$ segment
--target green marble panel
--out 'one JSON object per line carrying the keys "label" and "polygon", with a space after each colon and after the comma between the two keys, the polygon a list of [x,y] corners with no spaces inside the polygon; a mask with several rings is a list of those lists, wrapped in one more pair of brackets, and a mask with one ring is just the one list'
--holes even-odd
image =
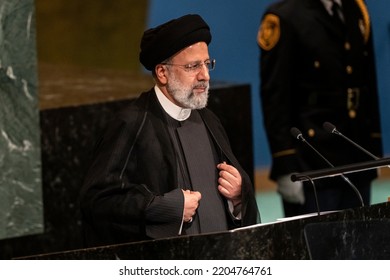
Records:
{"label": "green marble panel", "polygon": [[35,11],[34,0],[0,0],[0,239],[15,237],[33,234],[42,233],[44,228],[43,223],[42,187],[41,172],[39,115],[37,87],[36,31],[35,24]]}

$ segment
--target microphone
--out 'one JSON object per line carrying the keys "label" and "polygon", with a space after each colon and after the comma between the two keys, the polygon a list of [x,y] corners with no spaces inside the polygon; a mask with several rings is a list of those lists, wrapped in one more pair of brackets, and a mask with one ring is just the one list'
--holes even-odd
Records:
{"label": "microphone", "polygon": [[[329,162],[323,155],[308,142],[306,140],[303,136],[301,132],[298,128],[294,127],[290,129],[290,131],[294,138],[295,138],[303,142],[307,145],[329,165],[329,166],[334,167],[334,165]],[[361,195],[359,191],[353,183],[343,174],[339,175],[344,179],[344,181],[348,183],[350,185],[357,195],[359,199],[362,206],[364,207],[364,203]]]}
{"label": "microphone", "polygon": [[[295,127],[292,127],[290,131],[293,137],[304,142],[316,151],[304,138],[301,133],[300,130]],[[309,179],[311,183],[312,184],[314,193],[317,210],[318,216],[320,216],[320,210],[317,193],[315,184],[313,180],[309,177],[307,177],[308,181]],[[320,155],[322,156],[321,153]]]}
{"label": "microphone", "polygon": [[341,136],[343,138],[356,147],[368,155],[372,158],[376,160],[380,159],[380,158],[374,155],[356,143],[347,137],[337,130],[335,126],[329,122],[324,122],[323,125],[323,127],[327,132]]}
{"label": "microphone", "polygon": [[308,142],[306,140],[303,136],[301,132],[298,128],[294,127],[290,129],[290,131],[293,137],[297,139],[302,141],[303,142],[307,145],[321,157],[329,166],[334,167],[323,155]]}

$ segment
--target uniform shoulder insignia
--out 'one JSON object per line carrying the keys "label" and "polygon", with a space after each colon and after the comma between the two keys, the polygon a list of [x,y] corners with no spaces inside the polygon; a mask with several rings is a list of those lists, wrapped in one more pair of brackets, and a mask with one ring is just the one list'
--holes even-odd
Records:
{"label": "uniform shoulder insignia", "polygon": [[363,0],[355,0],[356,3],[361,11],[363,18],[363,19],[359,21],[359,26],[361,31],[364,38],[364,41],[367,42],[370,35],[370,19],[367,7]]}
{"label": "uniform shoulder insignia", "polygon": [[257,37],[257,41],[260,47],[265,50],[270,50],[278,43],[280,36],[280,22],[279,17],[273,14],[267,14],[262,21],[262,22],[258,31]]}

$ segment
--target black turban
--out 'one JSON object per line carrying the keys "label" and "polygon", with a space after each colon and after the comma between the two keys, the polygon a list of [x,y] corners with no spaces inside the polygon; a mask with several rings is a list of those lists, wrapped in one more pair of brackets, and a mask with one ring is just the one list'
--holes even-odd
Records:
{"label": "black turban", "polygon": [[195,43],[200,42],[210,43],[211,39],[210,29],[206,22],[198,15],[190,14],[167,22],[154,28],[149,29],[144,32],[140,45],[141,51],[139,57],[140,61],[146,69],[152,71],[156,65],[175,54],[181,50]]}

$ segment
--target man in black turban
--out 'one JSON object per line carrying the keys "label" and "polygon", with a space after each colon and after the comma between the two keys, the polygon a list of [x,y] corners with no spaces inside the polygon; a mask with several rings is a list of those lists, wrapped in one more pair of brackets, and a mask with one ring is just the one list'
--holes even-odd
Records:
{"label": "man in black turban", "polygon": [[177,19],[172,20],[155,28],[150,29],[145,31],[141,41],[140,61],[146,69],[152,71],[157,64],[160,63],[186,47],[198,42],[204,42],[208,45],[212,38],[209,27],[205,21],[198,15],[188,15]]}
{"label": "man in black turban", "polygon": [[81,205],[87,241],[89,246],[221,231],[254,224],[260,221],[252,183],[234,156],[225,132],[218,118],[206,108],[210,81],[209,71],[214,68],[215,61],[209,57],[208,46],[211,40],[210,28],[199,15],[187,15],[145,31],[141,43],[140,62],[153,74],[156,84],[151,90],[142,94],[124,110],[108,125],[105,133],[97,144],[94,160],[86,177],[81,194]]}

